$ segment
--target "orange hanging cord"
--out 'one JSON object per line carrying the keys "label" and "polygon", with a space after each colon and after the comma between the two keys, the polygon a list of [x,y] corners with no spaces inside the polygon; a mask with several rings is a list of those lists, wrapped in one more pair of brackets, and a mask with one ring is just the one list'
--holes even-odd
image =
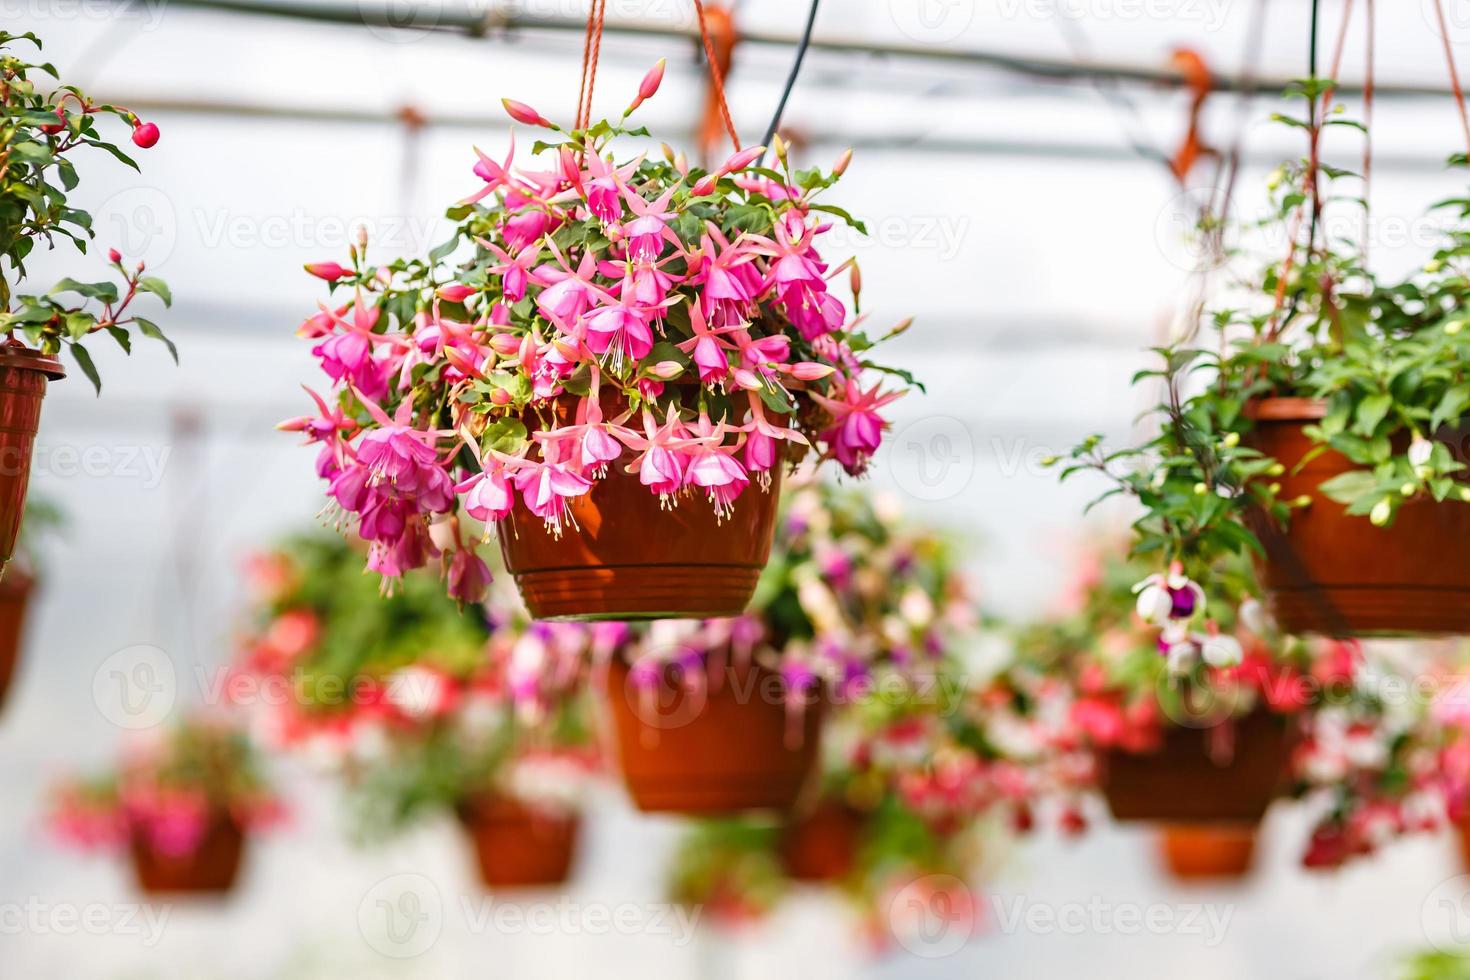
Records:
{"label": "orange hanging cord", "polygon": [[1443,9],[1442,0],[1434,0],[1439,30],[1447,63],[1452,88],[1461,120],[1467,147],[1467,153],[1470,153],[1470,117],[1467,113],[1464,96],[1454,58],[1452,43]]}
{"label": "orange hanging cord", "polygon": [[584,46],[581,80],[579,87],[579,97],[574,128],[583,129],[590,125],[593,99],[602,38],[604,29],[606,0],[592,0],[589,10]]}
{"label": "orange hanging cord", "polygon": [[[742,148],[728,105],[724,88],[724,76],[732,62],[737,35],[732,14],[727,7],[717,6],[707,11],[702,0],[694,0],[704,49],[711,79],[710,96],[707,102],[707,110],[700,134],[700,145],[707,153],[717,139],[718,126],[721,120],[736,152]],[[710,22],[715,26],[711,31]]]}

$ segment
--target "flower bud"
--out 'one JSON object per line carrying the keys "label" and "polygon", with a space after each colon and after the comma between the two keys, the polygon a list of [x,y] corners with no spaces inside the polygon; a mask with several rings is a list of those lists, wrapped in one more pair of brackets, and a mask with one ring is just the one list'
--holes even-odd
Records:
{"label": "flower bud", "polygon": [[637,96],[627,109],[625,115],[630,114],[640,106],[643,102],[652,97],[658,90],[664,76],[666,65],[666,59],[660,59],[646,74],[640,84]]}
{"label": "flower bud", "polygon": [[489,340],[489,346],[498,354],[505,356],[514,356],[519,352],[521,345],[521,339],[509,333],[496,333]]}
{"label": "flower bud", "polygon": [[1384,499],[1375,504],[1369,515],[1370,521],[1373,525],[1381,527],[1386,525],[1389,521],[1392,515],[1392,504],[1390,500]]}
{"label": "flower bud", "polygon": [[150,148],[158,142],[160,136],[160,132],[156,124],[148,122],[136,125],[131,137],[134,144],[142,148]]}
{"label": "flower bud", "polygon": [[122,259],[122,254],[115,248],[110,248],[108,252],[109,261],[115,264],[120,264]]}
{"label": "flower bud", "polygon": [[839,158],[832,171],[833,177],[839,177],[843,175],[848,168],[853,157],[853,150],[848,147]]}
{"label": "flower bud", "polygon": [[491,393],[490,398],[491,403],[498,406],[504,406],[510,404],[512,397],[509,391],[502,388],[497,388]]}
{"label": "flower bud", "polygon": [[1407,452],[1407,457],[1411,465],[1418,467],[1425,466],[1430,460],[1433,449],[1433,443],[1422,436],[1416,434]]}
{"label": "flower bud", "polygon": [[723,175],[738,172],[745,169],[753,163],[758,161],[764,154],[767,148],[763,146],[753,146],[737,152],[728,159],[719,172]]}
{"label": "flower bud", "polygon": [[1470,502],[1470,487],[1460,486],[1458,489],[1458,495],[1461,500],[1465,502]]}
{"label": "flower bud", "polygon": [[665,360],[652,365],[648,370],[649,374],[661,380],[672,380],[680,376],[684,371],[683,365],[677,361]]}
{"label": "flower bud", "polygon": [[308,263],[304,267],[309,274],[330,282],[334,282],[351,274],[350,270],[335,262]]}
{"label": "flower bud", "polygon": [[1285,473],[1285,469],[1284,465],[1278,462],[1267,468],[1265,472],[1268,476],[1279,477]]}
{"label": "flower bud", "polygon": [[463,284],[455,283],[439,287],[436,291],[436,295],[442,300],[453,303],[462,303],[469,297],[475,293],[475,289]]}
{"label": "flower bud", "polygon": [[778,133],[773,135],[773,148],[778,160],[784,165],[787,163],[788,151],[788,146],[785,140]]}
{"label": "flower bud", "polygon": [[856,300],[861,295],[862,285],[862,278],[859,266],[855,260],[851,266],[849,275],[851,292]]}
{"label": "flower bud", "polygon": [[831,365],[814,362],[799,362],[791,366],[791,374],[799,380],[804,381],[812,381],[821,379],[829,376],[835,372],[835,368]]}
{"label": "flower bud", "polygon": [[513,119],[526,125],[552,129],[556,128],[553,124],[534,109],[526,104],[509,99],[503,99],[502,103],[505,110]]}
{"label": "flower bud", "polygon": [[1194,494],[1201,496],[1208,493],[1208,486],[1203,482],[1199,482],[1194,485],[1193,490]]}
{"label": "flower bud", "polygon": [[1465,328],[1465,321],[1461,319],[1456,319],[1445,324],[1444,331],[1447,335],[1453,336],[1458,334]]}
{"label": "flower bud", "polygon": [[50,124],[44,124],[39,127],[42,132],[48,135],[54,135],[60,132],[65,128],[66,122],[66,118],[61,108],[59,107],[54,111],[59,122]]}
{"label": "flower bud", "polygon": [[1312,499],[1309,494],[1302,494],[1290,501],[1289,506],[1296,508],[1304,508],[1311,505]]}
{"label": "flower bud", "polygon": [[1412,497],[1416,494],[1417,490],[1416,484],[1412,482],[1405,482],[1400,488],[1400,493],[1403,497],[1408,498]]}
{"label": "flower bud", "polygon": [[693,187],[690,192],[692,197],[702,197],[711,195],[715,188],[717,178],[712,174],[700,179]]}
{"label": "flower bud", "polygon": [[1240,444],[1240,436],[1238,432],[1229,432],[1224,437],[1221,444],[1226,448],[1234,448]]}
{"label": "flower bud", "polygon": [[1443,267],[1443,261],[1439,259],[1434,259],[1426,263],[1423,269],[1425,273],[1432,274],[1438,273]]}

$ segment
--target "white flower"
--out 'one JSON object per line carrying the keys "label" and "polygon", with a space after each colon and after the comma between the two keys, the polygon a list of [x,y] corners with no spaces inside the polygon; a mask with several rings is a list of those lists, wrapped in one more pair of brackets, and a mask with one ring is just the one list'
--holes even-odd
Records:
{"label": "white flower", "polygon": [[929,626],[934,616],[934,606],[932,600],[922,589],[915,587],[905,591],[899,603],[899,612],[906,621],[916,629],[923,629]]}
{"label": "white flower", "polygon": [[1215,668],[1227,668],[1239,665],[1243,658],[1243,651],[1240,643],[1233,637],[1226,635],[1211,635],[1203,638],[1201,645],[1202,656],[1206,663]]}
{"label": "white flower", "polygon": [[1424,466],[1429,463],[1433,449],[1433,442],[1420,436],[1416,435],[1409,448],[1407,454],[1409,462],[1416,467]]}
{"label": "white flower", "polygon": [[1136,609],[1137,613],[1144,622],[1156,625],[1166,622],[1172,610],[1172,599],[1167,589],[1158,584],[1150,584],[1149,579],[1134,588],[1138,591]]}
{"label": "white flower", "polygon": [[1267,634],[1272,629],[1272,621],[1263,604],[1253,597],[1248,597],[1241,604],[1239,608],[1239,618],[1241,623],[1248,631],[1259,636]]}
{"label": "white flower", "polygon": [[1167,663],[1170,673],[1177,675],[1187,674],[1194,665],[1199,655],[1200,649],[1193,639],[1187,637],[1177,642],[1170,643],[1167,652]]}

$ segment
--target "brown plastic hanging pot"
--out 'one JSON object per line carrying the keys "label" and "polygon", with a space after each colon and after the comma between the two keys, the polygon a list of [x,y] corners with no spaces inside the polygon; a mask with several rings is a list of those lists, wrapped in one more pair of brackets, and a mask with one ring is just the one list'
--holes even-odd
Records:
{"label": "brown plastic hanging pot", "polygon": [[1281,790],[1296,731],[1295,719],[1258,709],[1244,717],[1212,728],[1166,727],[1158,750],[1146,753],[1131,753],[1114,749],[1099,756],[1099,784],[1114,819],[1121,821],[1155,821],[1173,823],[1258,823]]}
{"label": "brown plastic hanging pot", "polygon": [[786,687],[779,674],[749,661],[729,662],[724,659],[700,678],[690,679],[671,665],[659,670],[655,684],[646,688],[633,682],[630,666],[619,656],[611,662],[605,693],[620,770],[634,803],[642,811],[708,815],[757,810],[791,811],[809,780],[818,757],[823,706],[820,697],[795,710],[786,706]]}
{"label": "brown plastic hanging pot", "polygon": [[1317,489],[1325,480],[1359,468],[1339,453],[1325,449],[1302,465],[1308,454],[1320,448],[1303,430],[1325,417],[1325,403],[1304,398],[1268,398],[1252,403],[1249,410],[1256,423],[1250,444],[1280,462],[1287,471],[1280,479],[1282,498],[1309,496],[1311,505],[1292,513],[1284,529],[1258,519],[1255,529],[1268,554],[1260,570],[1269,605],[1278,624],[1289,634],[1315,633],[1335,636],[1389,634],[1470,634],[1470,505],[1457,501],[1438,502],[1422,496],[1404,502],[1391,527],[1375,527],[1366,517],[1346,515],[1344,506],[1326,497]]}
{"label": "brown plastic hanging pot", "polygon": [[1180,824],[1163,827],[1158,840],[1160,855],[1170,875],[1181,881],[1242,878],[1249,872],[1253,863],[1257,827],[1251,824],[1229,825],[1205,825]]}
{"label": "brown plastic hanging pot", "polygon": [[131,856],[137,882],[142,891],[150,895],[191,894],[202,895],[227,893],[233,888],[240,867],[245,841],[244,833],[236,820],[225,814],[218,814],[212,820],[198,846],[192,852],[176,855],[160,851],[148,840],[146,834],[134,832],[131,842]]}
{"label": "brown plastic hanging pot", "polygon": [[855,868],[867,825],[866,814],[846,804],[830,798],[822,800],[811,812],[792,820],[784,830],[781,845],[782,864],[787,876],[797,881],[816,883],[831,883],[847,878]]}
{"label": "brown plastic hanging pot", "polygon": [[474,846],[481,879],[488,888],[528,888],[561,885],[569,879],[580,834],[581,822],[578,817],[540,814],[512,800],[493,797],[465,800],[457,809],[457,816]]}
{"label": "brown plastic hanging pot", "polygon": [[[768,489],[753,480],[734,502],[732,513],[721,519],[701,492],[689,493],[670,509],[633,474],[626,473],[627,453],[585,494],[569,501],[569,521],[557,536],[517,498],[511,514],[501,522],[499,534],[504,559],[532,616],[538,619],[594,621],[732,617],[743,614],[770,553],[781,483],[780,463],[772,470]],[[575,410],[575,400],[561,399],[555,410],[564,423]],[[610,398],[603,402],[608,417],[622,409]]]}
{"label": "brown plastic hanging pot", "polygon": [[3,709],[21,652],[21,644],[30,598],[34,588],[34,579],[20,568],[0,580],[0,709]]}
{"label": "brown plastic hanging pot", "polygon": [[42,403],[49,381],[63,378],[66,372],[58,361],[12,342],[0,346],[0,578],[13,556],[25,509],[35,437],[39,426]]}

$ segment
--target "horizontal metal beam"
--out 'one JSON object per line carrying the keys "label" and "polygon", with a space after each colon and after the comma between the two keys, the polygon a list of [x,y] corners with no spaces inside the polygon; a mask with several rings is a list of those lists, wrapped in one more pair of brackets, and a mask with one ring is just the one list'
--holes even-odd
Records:
{"label": "horizontal metal beam", "polygon": [[[308,2],[285,4],[256,0],[169,0],[170,8],[270,17],[383,30],[398,30],[477,38],[526,32],[582,33],[586,24],[578,18],[528,16],[502,6],[493,6],[481,15],[470,11],[438,10],[431,14],[395,16],[387,6],[321,4]],[[1099,61],[1086,62],[936,45],[892,45],[829,37],[812,39],[811,50],[827,54],[999,70],[1040,82],[1105,81],[1178,89],[1187,85],[1182,75],[1169,69]],[[608,20],[605,29],[607,34],[698,43],[698,33],[671,25]],[[1285,77],[1216,75],[1214,80],[1217,91],[1275,94],[1284,90],[1293,79]],[[1449,87],[1385,81],[1374,83],[1375,98],[1451,98]],[[800,40],[792,35],[742,31],[739,41],[743,44],[792,50]],[[1337,88],[1340,95],[1361,94],[1362,85],[1345,79]],[[119,6],[127,6],[133,0],[117,0]]]}

